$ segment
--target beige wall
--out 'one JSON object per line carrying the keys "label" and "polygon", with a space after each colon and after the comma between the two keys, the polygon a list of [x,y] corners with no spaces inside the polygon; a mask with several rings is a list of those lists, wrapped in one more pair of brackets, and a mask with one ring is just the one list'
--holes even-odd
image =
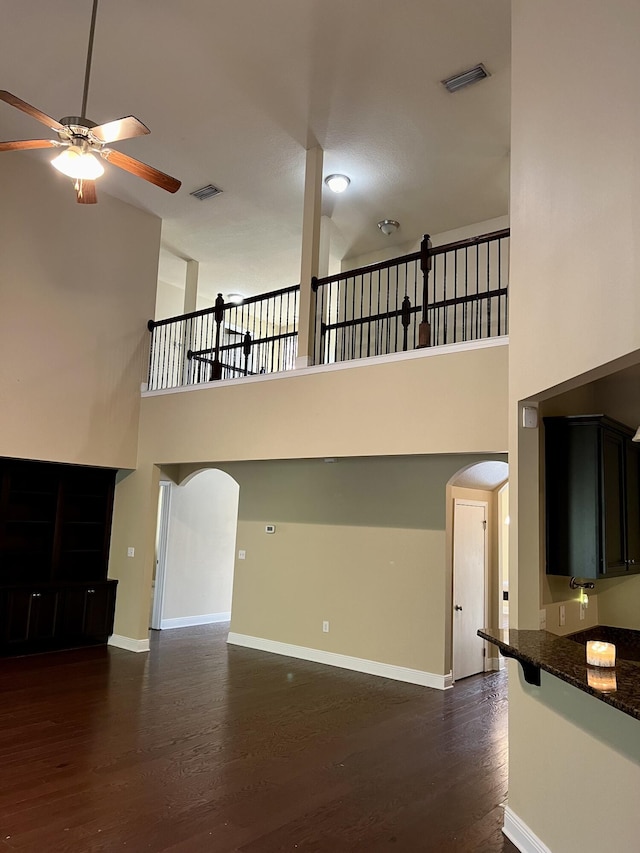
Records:
{"label": "beige wall", "polygon": [[460,352],[432,354],[419,353],[407,359],[379,360],[336,368],[320,368],[262,377],[168,394],[151,392],[142,400],[140,455],[151,462],[166,463],[228,460],[473,452],[504,452],[507,441],[506,424],[507,346],[494,346]]}
{"label": "beige wall", "polygon": [[171,485],[165,582],[162,619],[181,619],[230,612],[231,604],[239,490],[238,484],[226,473],[215,469],[200,472],[181,485]]}
{"label": "beige wall", "polygon": [[[237,548],[246,550],[246,560],[236,560],[232,620],[234,632],[440,674],[450,672],[451,566],[446,557],[447,481],[478,457],[440,456],[341,459],[329,464],[320,459],[228,464],[224,466],[241,483]],[[276,534],[265,534],[265,523],[276,523]],[[322,620],[330,621],[330,634],[322,634]]]}
{"label": "beige wall", "polygon": [[71,181],[27,153],[10,153],[0,157],[0,287],[1,311],[0,360],[4,367],[0,375],[0,455],[118,467],[133,467],[136,463],[140,384],[146,374],[147,321],[153,313],[161,223],[157,218],[99,192],[99,202],[96,206],[77,205]]}
{"label": "beige wall", "polygon": [[[640,109],[635,82],[640,6],[631,0],[604,5],[596,0],[541,1],[535,4],[514,0],[513,15],[510,379],[509,405],[512,508],[511,588],[517,592],[517,618],[519,627],[536,627],[542,596],[539,437],[537,431],[519,429],[518,401],[554,392],[549,390],[638,350],[640,343],[638,274],[640,259],[634,248],[636,225],[640,212],[640,163],[636,143],[640,129]],[[510,775],[509,806],[554,853],[583,853],[587,850],[635,849],[640,825],[632,792],[640,787],[639,723],[544,674],[541,688],[524,687],[513,665],[510,682]],[[571,803],[590,803],[597,778],[598,807],[572,812]]]}
{"label": "beige wall", "polygon": [[[117,488],[109,575],[122,579],[116,617],[116,632],[139,640],[146,636],[147,605],[153,571],[155,520],[158,500],[151,484],[158,479],[157,465],[181,465],[180,479],[187,475],[188,467],[229,461],[364,456],[407,456],[413,454],[502,453],[506,444],[506,395],[507,347],[503,345],[438,355],[421,354],[417,357],[336,369],[297,371],[289,375],[251,380],[169,394],[146,395],[142,401],[139,469]],[[135,558],[126,558],[127,545],[136,545]],[[307,522],[324,523],[319,509]],[[242,484],[239,472],[226,466],[227,470]],[[355,521],[375,527],[379,521]],[[379,493],[386,491],[386,483],[380,484]],[[398,527],[409,527],[410,523],[400,521]],[[441,529],[444,537],[444,514]]]}

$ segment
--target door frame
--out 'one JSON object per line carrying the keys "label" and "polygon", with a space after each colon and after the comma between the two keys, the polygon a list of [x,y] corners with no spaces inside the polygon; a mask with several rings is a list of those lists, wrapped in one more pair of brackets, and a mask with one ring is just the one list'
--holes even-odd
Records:
{"label": "door frame", "polygon": [[[452,634],[451,645],[451,661],[452,683],[455,683],[454,659],[455,639],[455,617],[454,619],[456,562],[455,555],[455,531],[457,507],[461,505],[482,506],[485,510],[485,524],[484,571],[484,606],[483,611],[484,627],[489,625],[489,559],[490,543],[489,539],[490,527],[489,501],[485,500],[476,500],[464,498],[454,498],[451,541],[452,553],[452,576],[451,599],[451,630]],[[482,639],[483,657],[483,672],[491,670],[490,662],[487,654],[488,648],[488,642]]]}
{"label": "door frame", "polygon": [[156,566],[153,603],[150,628],[154,630],[161,630],[166,580],[169,523],[170,519],[171,489],[171,481],[161,480],[159,494],[159,506],[157,528],[157,543]]}

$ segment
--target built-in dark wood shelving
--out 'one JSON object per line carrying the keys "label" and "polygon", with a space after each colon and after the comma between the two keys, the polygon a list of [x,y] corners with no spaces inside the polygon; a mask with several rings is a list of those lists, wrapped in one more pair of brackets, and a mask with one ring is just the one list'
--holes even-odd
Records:
{"label": "built-in dark wood shelving", "polygon": [[115,474],[115,470],[23,460],[0,459],[0,654],[18,654],[106,642],[113,629],[116,581],[107,579],[107,571]]}

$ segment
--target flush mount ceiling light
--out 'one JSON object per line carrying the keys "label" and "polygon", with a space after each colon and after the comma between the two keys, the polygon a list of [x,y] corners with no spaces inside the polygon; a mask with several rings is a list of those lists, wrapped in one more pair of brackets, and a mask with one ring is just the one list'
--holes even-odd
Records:
{"label": "flush mount ceiling light", "polygon": [[350,183],[350,178],[345,175],[339,174],[333,174],[325,177],[325,183],[329,188],[329,189],[335,193],[341,193],[346,190]]}
{"label": "flush mount ceiling light", "polygon": [[472,68],[441,81],[447,90],[451,93],[458,91],[463,88],[474,83],[491,76],[483,64],[480,63]]}
{"label": "flush mount ceiling light", "polygon": [[381,232],[387,236],[389,236],[399,229],[400,225],[398,221],[391,219],[385,219],[378,222],[377,225]]}
{"label": "flush mount ceiling light", "polygon": [[244,295],[239,293],[229,293],[227,296],[227,301],[236,305],[241,304],[244,300]]}

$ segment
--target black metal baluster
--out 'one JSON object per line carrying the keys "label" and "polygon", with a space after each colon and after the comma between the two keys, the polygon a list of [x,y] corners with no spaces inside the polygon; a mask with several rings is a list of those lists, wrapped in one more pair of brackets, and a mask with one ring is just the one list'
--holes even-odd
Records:
{"label": "black metal baluster", "polygon": [[485,338],[491,338],[491,296],[489,295],[491,288],[491,270],[489,265],[490,247],[488,242],[487,245],[487,314],[487,331]]}
{"label": "black metal baluster", "polygon": [[476,246],[476,299],[475,303],[476,307],[476,319],[475,340],[479,339],[480,335],[480,301],[479,297],[480,293],[479,264],[479,250]]}
{"label": "black metal baluster", "polygon": [[[469,337],[467,329],[468,319],[468,302],[465,300],[463,311],[463,340],[467,341]],[[464,293],[466,299],[468,296],[468,247],[465,247],[465,260],[464,283]]]}

